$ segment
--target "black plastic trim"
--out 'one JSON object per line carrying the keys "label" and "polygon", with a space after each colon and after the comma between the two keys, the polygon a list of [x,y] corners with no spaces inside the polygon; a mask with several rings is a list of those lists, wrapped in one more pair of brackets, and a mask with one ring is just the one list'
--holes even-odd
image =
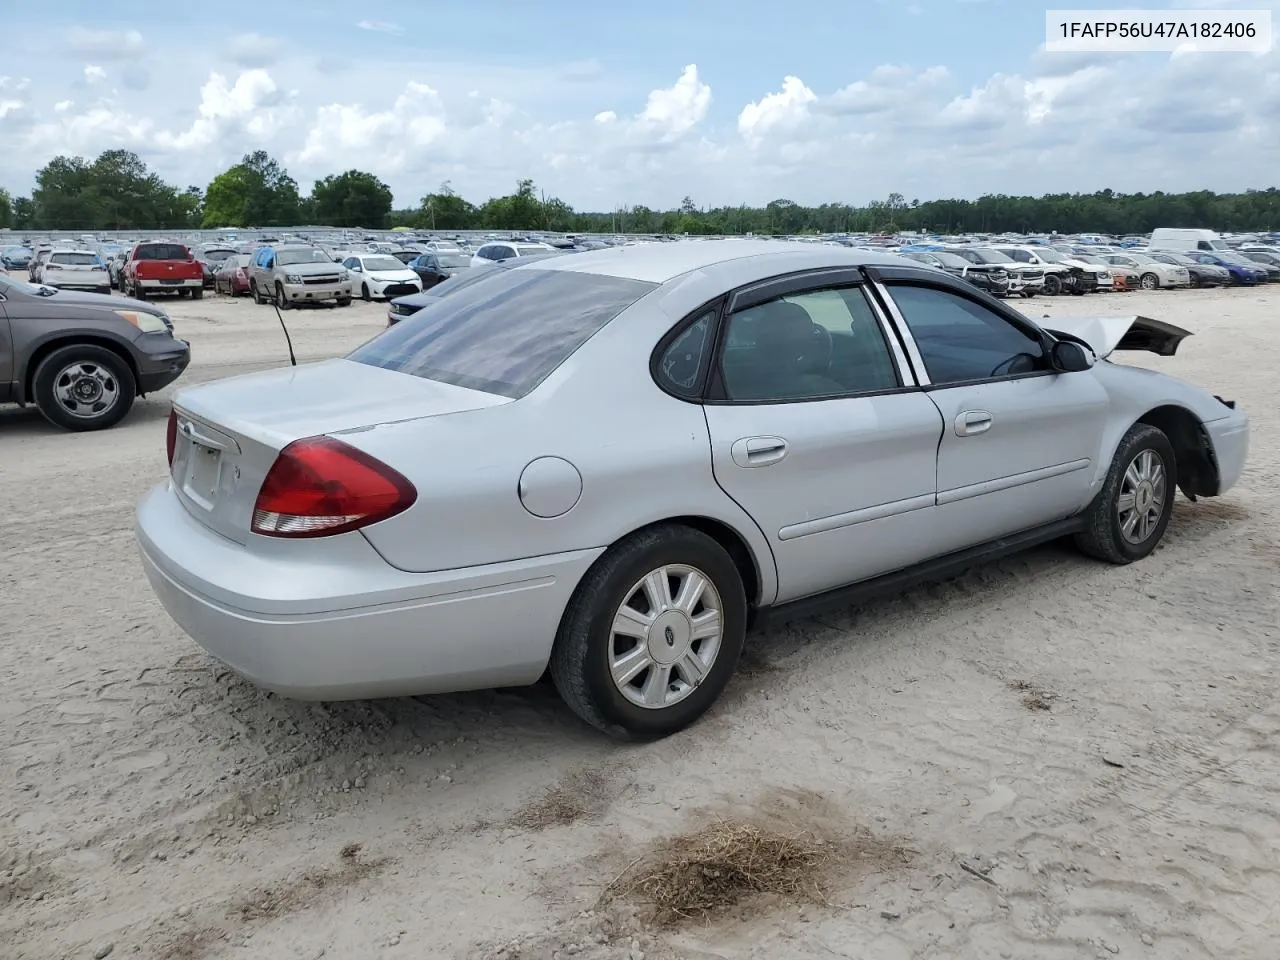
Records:
{"label": "black plastic trim", "polygon": [[902,592],[915,586],[956,575],[974,567],[1080,531],[1085,523],[1080,514],[926,561],[908,568],[807,597],[759,608],[754,621],[757,628],[764,628],[774,623],[811,616],[857,605],[875,597]]}

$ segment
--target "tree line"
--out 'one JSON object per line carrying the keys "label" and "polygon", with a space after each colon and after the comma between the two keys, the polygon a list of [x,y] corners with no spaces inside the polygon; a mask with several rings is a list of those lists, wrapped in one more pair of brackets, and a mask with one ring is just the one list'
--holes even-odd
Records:
{"label": "tree line", "polygon": [[113,231],[138,229],[255,228],[312,224],[348,228],[383,229],[400,226],[423,230],[449,231],[478,229],[673,235],[883,233],[920,230],[942,233],[1145,233],[1162,226],[1204,227],[1224,231],[1259,231],[1280,229],[1280,191],[1275,187],[1241,193],[1189,192],[1118,193],[1108,189],[1089,194],[1067,193],[1031,196],[985,195],[977,199],[907,200],[899,193],[862,205],[833,202],[811,207],[781,198],[762,206],[702,207],[686,196],[676,208],[659,210],[639,205],[607,212],[576,212],[567,202],[540,192],[531,179],[519,180],[512,193],[475,204],[462,197],[446,182],[410,209],[393,209],[392,190],[374,174],[353,169],[315,181],[307,196],[279,162],[263,151],[252,152],[204,186],[179,187],[165,182],[131,151],[109,149],[91,161],[81,157],[57,156],[39,171],[30,197],[13,197],[0,187],[0,226],[22,231],[55,230]]}

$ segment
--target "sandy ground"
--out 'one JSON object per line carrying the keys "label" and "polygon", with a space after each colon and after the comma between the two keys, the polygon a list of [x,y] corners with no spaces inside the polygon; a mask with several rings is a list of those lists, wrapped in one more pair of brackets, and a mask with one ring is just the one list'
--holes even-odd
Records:
{"label": "sandy ground", "polygon": [[[169,392],[146,399],[118,429],[84,436],[57,432],[32,411],[0,411],[0,921],[0,952],[6,959],[113,956],[196,958],[836,958],[1274,958],[1280,937],[1280,713],[1275,676],[1280,628],[1277,366],[1279,290],[1139,293],[1022,302],[1028,313],[1146,313],[1195,330],[1177,358],[1137,358],[1239,400],[1254,416],[1252,460],[1240,485],[1219,501],[1179,502],[1164,545],[1144,563],[1113,569],[1052,546],[853,612],[793,624],[752,640],[742,674],[706,721],[663,744],[620,747],[576,723],[547,688],[324,706],[263,695],[207,658],[166,617],[143,580],[131,532],[133,502],[164,475],[163,430]],[[624,907],[600,902],[602,890],[656,842],[736,813],[830,836],[868,836],[898,846],[901,857],[848,858],[831,877],[824,904],[763,901],[718,921],[661,932]],[[271,309],[219,298],[171,305],[178,330],[195,346],[188,384],[285,362],[283,338]],[[288,314],[300,359],[337,355],[379,331],[385,308],[360,304],[350,309]],[[578,799],[560,822],[540,801],[559,784]]]}

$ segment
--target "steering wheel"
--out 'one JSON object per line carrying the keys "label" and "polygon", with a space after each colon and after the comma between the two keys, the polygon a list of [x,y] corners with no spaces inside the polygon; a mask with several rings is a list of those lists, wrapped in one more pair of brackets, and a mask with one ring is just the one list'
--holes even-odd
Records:
{"label": "steering wheel", "polygon": [[[997,365],[992,371],[990,376],[994,377],[998,376],[1034,372],[1039,357],[1028,353],[1018,353]],[[1020,369],[1015,369],[1021,360],[1025,365]]]}
{"label": "steering wheel", "polygon": [[812,352],[807,348],[800,358],[802,366],[810,372],[824,374],[829,370],[833,349],[833,341],[831,333],[823,325],[813,322],[811,328],[811,336],[813,345]]}

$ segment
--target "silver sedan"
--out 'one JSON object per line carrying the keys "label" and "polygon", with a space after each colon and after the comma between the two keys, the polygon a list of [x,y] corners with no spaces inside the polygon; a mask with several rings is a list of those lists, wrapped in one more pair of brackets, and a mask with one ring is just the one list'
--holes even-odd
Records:
{"label": "silver sedan", "polygon": [[177,394],[169,426],[170,477],[140,501],[136,529],[147,576],[168,613],[208,652],[259,685],[299,699],[339,699],[418,694],[533,683],[547,671],[574,712],[609,733],[640,738],[665,736],[695,721],[726,687],[753,624],[852,602],[1068,534],[1095,558],[1122,565],[1151,554],[1169,524],[1177,488],[1190,499],[1220,495],[1238,481],[1247,455],[1248,419],[1233,403],[1160,373],[1108,361],[1114,349],[1173,354],[1188,331],[1143,318],[1056,319],[1048,330],[962,281],[906,258],[834,247],[749,239],[617,247],[517,266],[445,296],[341,359],[188,387]]}

